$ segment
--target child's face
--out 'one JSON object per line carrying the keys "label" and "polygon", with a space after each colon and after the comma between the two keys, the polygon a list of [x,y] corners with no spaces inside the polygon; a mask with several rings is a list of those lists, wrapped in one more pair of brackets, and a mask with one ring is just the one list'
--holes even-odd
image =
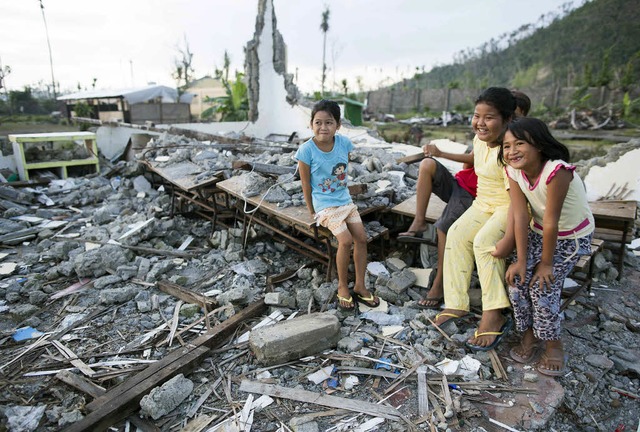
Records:
{"label": "child's face", "polygon": [[542,163],[541,152],[527,141],[518,139],[508,130],[505,134],[502,146],[503,146],[503,153],[505,161],[514,168],[523,170],[537,167]]}
{"label": "child's face", "polygon": [[328,111],[318,111],[315,115],[311,123],[314,136],[318,142],[323,143],[332,142],[336,132],[339,129],[340,125]]}
{"label": "child's face", "polygon": [[472,129],[479,139],[489,144],[497,144],[500,137],[505,129],[506,123],[497,109],[492,106],[482,102],[480,102],[475,107],[472,123]]}

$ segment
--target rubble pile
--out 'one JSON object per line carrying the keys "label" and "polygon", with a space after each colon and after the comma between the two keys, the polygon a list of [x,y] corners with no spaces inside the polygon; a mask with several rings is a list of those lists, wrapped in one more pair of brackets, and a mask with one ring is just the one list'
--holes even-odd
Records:
{"label": "rubble pile", "polygon": [[[17,189],[0,185],[0,246],[2,279],[0,283],[0,398],[1,426],[9,430],[56,431],[79,424],[114,403],[122,403],[126,414],[114,427],[169,431],[190,430],[320,431],[494,430],[496,424],[508,424],[520,430],[613,430],[619,423],[635,429],[640,388],[640,295],[636,288],[640,280],[637,259],[629,252],[625,277],[618,283],[608,269],[612,267],[605,254],[591,293],[578,298],[565,312],[565,341],[570,358],[566,375],[556,382],[510,360],[507,348],[518,340],[510,334],[495,353],[468,353],[463,344],[474,332],[476,320],[451,321],[437,330],[431,323],[436,312],[420,310],[415,305],[425,291],[421,270],[411,267],[417,258],[414,248],[399,248],[368,266],[368,284],[382,300],[380,308],[347,312],[336,309],[337,282],[326,281],[324,269],[279,242],[267,229],[252,225],[245,240],[241,224],[213,229],[209,220],[179,214],[170,219],[171,195],[150,183],[140,163],[121,163],[102,176],[51,181],[47,187]],[[276,177],[232,170],[234,162],[243,161],[295,169],[294,150],[283,146],[231,148],[166,134],[149,143],[143,157],[168,166],[186,161],[199,165],[203,178],[219,174],[252,176],[259,192],[281,182],[273,200],[283,206],[303,205],[300,190],[288,173]],[[397,164],[390,150],[358,147],[349,173],[353,183],[368,184],[367,191],[355,197],[359,206],[392,206],[415,193],[416,165]],[[147,379],[158,381],[146,393],[136,380],[139,394],[130,401],[104,399],[115,386],[131,384],[152,367],[160,368]],[[233,327],[223,327],[251,310],[260,312],[258,319],[243,320]],[[421,254],[433,262],[434,249],[425,246]],[[208,338],[218,330],[228,336],[214,342]],[[480,299],[475,286],[471,298]],[[167,361],[174,356],[180,367]]]}
{"label": "rubble pile", "polygon": [[564,116],[550,122],[549,126],[554,129],[594,130],[611,130],[629,127],[622,118],[622,112],[615,112],[610,105],[606,105],[597,109],[579,110],[573,109]]}

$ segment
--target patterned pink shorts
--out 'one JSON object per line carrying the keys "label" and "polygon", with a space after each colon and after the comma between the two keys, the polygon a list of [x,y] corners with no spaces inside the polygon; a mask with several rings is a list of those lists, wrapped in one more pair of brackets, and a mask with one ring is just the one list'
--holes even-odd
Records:
{"label": "patterned pink shorts", "polygon": [[326,208],[317,213],[316,214],[316,220],[318,225],[328,228],[335,236],[347,230],[347,224],[354,223],[362,223],[362,221],[355,204],[348,204],[348,205]]}

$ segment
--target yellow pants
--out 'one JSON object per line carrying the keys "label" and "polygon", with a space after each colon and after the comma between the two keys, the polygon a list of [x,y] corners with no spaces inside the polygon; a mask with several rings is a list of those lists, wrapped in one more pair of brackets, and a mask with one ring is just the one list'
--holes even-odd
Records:
{"label": "yellow pants", "polygon": [[474,267],[474,257],[481,286],[483,310],[491,310],[504,308],[510,306],[509,298],[504,286],[505,260],[493,258],[490,253],[495,250],[495,244],[504,236],[507,219],[508,207],[500,207],[493,213],[489,213],[478,210],[472,205],[448,230],[444,257],[443,276],[443,283],[446,308],[469,311],[469,299],[468,290],[470,286],[471,274]]}

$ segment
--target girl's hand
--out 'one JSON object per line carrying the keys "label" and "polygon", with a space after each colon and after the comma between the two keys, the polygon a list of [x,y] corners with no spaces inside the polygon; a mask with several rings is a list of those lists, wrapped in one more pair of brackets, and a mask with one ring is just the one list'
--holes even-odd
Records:
{"label": "girl's hand", "polygon": [[553,270],[553,266],[549,264],[544,264],[541,262],[537,264],[537,265],[529,285],[530,289],[536,282],[539,282],[540,290],[544,292],[550,292],[554,281]]}
{"label": "girl's hand", "polygon": [[423,151],[426,157],[440,157],[442,153],[435,144],[427,144],[423,146]]}
{"label": "girl's hand", "polygon": [[505,275],[505,279],[510,286],[515,286],[516,282],[514,281],[516,276],[520,278],[521,283],[524,283],[526,274],[526,263],[518,261],[516,261],[509,266],[507,270]]}

